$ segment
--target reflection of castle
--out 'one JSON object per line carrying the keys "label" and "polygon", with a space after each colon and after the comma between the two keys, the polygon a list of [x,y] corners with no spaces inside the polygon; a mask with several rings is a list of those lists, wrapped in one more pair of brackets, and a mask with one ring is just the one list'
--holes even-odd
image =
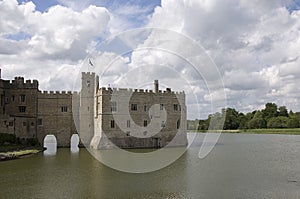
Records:
{"label": "reflection of castle", "polygon": [[0,132],[14,134],[18,137],[26,139],[29,138],[37,138],[41,144],[44,138],[47,134],[55,134],[57,141],[57,145],[61,147],[66,147],[70,146],[70,138],[72,134],[77,133],[75,126],[79,129],[81,142],[94,148],[110,148],[114,144],[122,148],[146,148],[161,147],[166,145],[175,146],[184,146],[187,144],[186,127],[186,116],[185,95],[183,92],[175,93],[168,89],[165,91],[158,90],[158,82],[155,80],[155,88],[154,92],[150,90],[138,90],[107,88],[99,88],[99,78],[93,73],[82,73],[82,83],[80,93],[46,91],[42,92],[38,90],[38,80],[26,80],[24,83],[24,77],[17,77],[12,81],[0,79],[0,93],[1,97],[0,120]]}

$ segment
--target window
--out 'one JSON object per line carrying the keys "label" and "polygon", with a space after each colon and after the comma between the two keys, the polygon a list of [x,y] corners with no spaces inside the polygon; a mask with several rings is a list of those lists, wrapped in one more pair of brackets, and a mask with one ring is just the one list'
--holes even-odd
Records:
{"label": "window", "polygon": [[9,126],[13,126],[13,121],[9,121]]}
{"label": "window", "polygon": [[68,107],[66,106],[62,106],[61,108],[61,112],[67,112],[68,111]]}
{"label": "window", "polygon": [[144,127],[148,126],[147,125],[147,122],[149,121],[145,120],[144,121]]}
{"label": "window", "polygon": [[27,122],[23,122],[23,126],[27,126]]}
{"label": "window", "polygon": [[20,95],[20,102],[25,102],[26,98],[26,96],[24,95]]}
{"label": "window", "polygon": [[126,134],[126,136],[130,136],[130,131],[127,131]]}
{"label": "window", "polygon": [[115,128],[115,121],[113,120],[111,120],[111,128]]}
{"label": "window", "polygon": [[178,104],[174,104],[173,107],[174,107],[174,111],[178,111]]}
{"label": "window", "polygon": [[15,100],[15,96],[13,94],[11,97],[12,102],[16,101]]}
{"label": "window", "polygon": [[1,106],[4,106],[4,95],[1,95]]}
{"label": "window", "polygon": [[117,105],[116,101],[111,101],[111,112],[116,112],[117,110]]}
{"label": "window", "polygon": [[127,120],[127,128],[130,128],[130,120]]}
{"label": "window", "polygon": [[34,122],[31,122],[31,126],[34,126]]}
{"label": "window", "polygon": [[37,125],[40,126],[42,125],[42,119],[40,117],[37,121]]}
{"label": "window", "polygon": [[178,119],[177,122],[177,129],[181,128],[180,127],[180,119]]}
{"label": "window", "polygon": [[131,110],[133,111],[137,111],[137,104],[131,104]]}
{"label": "window", "polygon": [[178,105],[179,111],[181,111],[181,107],[182,106]]}
{"label": "window", "polygon": [[90,87],[90,80],[88,80],[87,83],[87,87]]}
{"label": "window", "polygon": [[147,107],[148,106],[144,105],[144,112],[147,112]]}
{"label": "window", "polygon": [[160,104],[160,110],[163,110],[164,106],[164,104]]}
{"label": "window", "polygon": [[26,107],[24,106],[19,106],[19,112],[23,113],[26,112]]}
{"label": "window", "polygon": [[162,121],[161,123],[161,127],[165,127],[165,121]]}

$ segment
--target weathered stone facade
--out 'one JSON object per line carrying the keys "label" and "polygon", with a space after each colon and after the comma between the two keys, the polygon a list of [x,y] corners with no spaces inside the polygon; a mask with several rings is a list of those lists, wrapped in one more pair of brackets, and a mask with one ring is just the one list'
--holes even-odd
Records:
{"label": "weathered stone facade", "polygon": [[70,147],[70,137],[76,133],[78,128],[81,141],[85,146],[90,146],[94,148],[110,148],[116,146],[123,148],[157,148],[165,146],[184,146],[187,144],[186,127],[186,115],[185,96],[184,92],[174,92],[169,89],[162,91],[158,89],[158,81],[156,80],[154,86],[154,91],[150,90],[103,88],[99,88],[99,77],[92,73],[82,73],[81,89],[79,93],[53,91],[47,92],[38,90],[38,80],[26,80],[25,82],[23,77],[17,77],[12,81],[0,79],[0,94],[1,98],[0,115],[0,132],[14,134],[21,139],[36,138],[42,144],[46,135],[51,134],[55,135],[58,147]]}
{"label": "weathered stone facade", "polygon": [[73,134],[77,132],[74,124],[72,110],[72,97],[75,93],[67,92],[55,92],[51,91],[48,93],[47,91],[43,92],[39,91],[38,86],[38,80],[26,80],[25,82],[23,77],[17,77],[12,81],[0,79],[0,93],[1,97],[0,118],[0,132],[5,133],[14,134],[21,139],[37,138],[42,145],[45,136],[52,133],[57,139],[57,146],[62,147],[66,147],[70,146],[70,139]]}
{"label": "weathered stone facade", "polygon": [[84,104],[81,114],[80,124],[86,126],[79,132],[87,138],[84,142],[90,144],[92,148],[100,149],[103,148],[112,148],[116,146],[123,148],[158,148],[168,146],[187,146],[186,123],[186,113],[185,96],[184,92],[172,92],[170,88],[163,91],[159,90],[158,80],[154,81],[154,91],[141,89],[104,88],[99,88],[99,78],[93,73],[84,73],[82,77],[81,104]]}

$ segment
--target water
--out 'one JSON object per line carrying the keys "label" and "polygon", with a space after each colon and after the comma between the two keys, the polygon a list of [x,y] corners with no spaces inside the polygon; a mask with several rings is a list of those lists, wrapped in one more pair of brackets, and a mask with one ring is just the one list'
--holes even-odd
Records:
{"label": "water", "polygon": [[4,162],[0,162],[0,198],[300,198],[300,136],[284,135],[258,135],[236,134],[223,134],[213,151],[204,159],[198,159],[199,145],[203,138],[203,134],[181,158],[171,165],[159,171],[143,174],[131,174],[119,172],[103,165],[93,158],[84,148],[75,153],[71,153],[69,149],[58,149],[55,156],[41,154],[23,159]]}

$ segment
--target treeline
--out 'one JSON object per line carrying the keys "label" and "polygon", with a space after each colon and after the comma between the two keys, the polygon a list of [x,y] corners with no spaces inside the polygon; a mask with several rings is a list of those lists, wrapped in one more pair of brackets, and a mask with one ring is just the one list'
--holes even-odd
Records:
{"label": "treeline", "polygon": [[278,107],[275,103],[266,103],[264,110],[257,110],[245,114],[238,111],[232,108],[222,109],[221,113],[218,112],[214,114],[209,115],[206,120],[200,120],[188,121],[188,130],[195,130],[196,128],[199,130],[208,130],[208,128],[212,119],[221,118],[225,115],[225,120],[223,130],[248,129],[274,128],[300,128],[300,112],[294,113],[291,109],[289,112],[286,107],[282,106]]}

